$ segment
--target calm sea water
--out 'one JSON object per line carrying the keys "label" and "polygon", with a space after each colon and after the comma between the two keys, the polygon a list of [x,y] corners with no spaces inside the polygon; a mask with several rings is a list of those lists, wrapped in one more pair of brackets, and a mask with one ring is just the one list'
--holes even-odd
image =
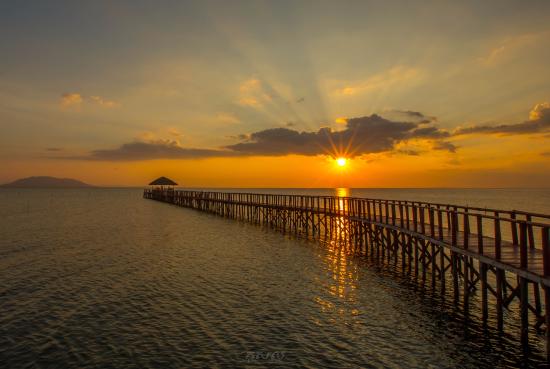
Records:
{"label": "calm sea water", "polygon": [[[425,368],[533,366],[542,361],[542,339],[532,336],[534,352],[527,361],[522,355],[513,321],[515,312],[509,312],[512,328],[503,336],[481,331],[475,324],[465,325],[457,312],[388,267],[374,265],[330,245],[296,239],[259,227],[161,203],[142,199],[140,189],[54,190],[11,190],[0,190],[0,366],[10,368],[148,368],[229,367],[356,367]],[[381,198],[426,200],[550,213],[550,190],[351,190],[351,195]],[[334,194],[334,190],[253,190],[259,192]]]}

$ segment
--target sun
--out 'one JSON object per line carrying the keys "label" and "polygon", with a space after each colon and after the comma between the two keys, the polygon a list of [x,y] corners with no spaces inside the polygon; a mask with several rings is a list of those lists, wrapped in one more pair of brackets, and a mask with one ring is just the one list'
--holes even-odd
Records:
{"label": "sun", "polygon": [[346,166],[347,163],[347,159],[345,158],[341,157],[336,159],[336,162],[338,166],[342,167]]}

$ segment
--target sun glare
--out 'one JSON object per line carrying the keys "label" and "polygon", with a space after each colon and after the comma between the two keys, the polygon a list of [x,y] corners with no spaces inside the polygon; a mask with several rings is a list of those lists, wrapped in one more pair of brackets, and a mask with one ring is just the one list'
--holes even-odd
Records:
{"label": "sun glare", "polygon": [[345,158],[337,158],[336,161],[337,165],[341,167],[344,167],[347,163],[347,159]]}

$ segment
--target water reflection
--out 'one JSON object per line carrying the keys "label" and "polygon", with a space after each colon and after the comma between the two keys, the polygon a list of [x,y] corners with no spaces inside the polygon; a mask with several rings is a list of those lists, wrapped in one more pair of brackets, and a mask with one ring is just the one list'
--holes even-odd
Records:
{"label": "water reflection", "polygon": [[328,251],[325,255],[325,259],[328,266],[332,273],[332,282],[329,286],[329,293],[333,296],[349,301],[354,301],[354,292],[356,288],[357,274],[357,266],[350,262],[351,255],[347,253],[345,249],[335,242],[331,242],[328,247]]}
{"label": "water reflection", "polygon": [[335,195],[338,197],[349,197],[351,193],[350,189],[348,188],[335,188]]}
{"label": "water reflection", "polygon": [[350,195],[350,188],[335,188],[335,193],[337,200],[335,212],[339,214],[334,220],[334,230],[333,239],[337,242],[342,244],[342,246],[347,246],[346,244],[349,240],[349,229],[347,221],[344,215],[348,210],[348,201],[347,199]]}
{"label": "water reflection", "polygon": [[[333,216],[331,220],[333,234],[327,246],[328,252],[323,254],[327,266],[331,273],[331,280],[327,287],[330,295],[336,298],[350,302],[355,302],[355,291],[357,287],[356,283],[358,278],[357,273],[357,267],[354,263],[350,263],[350,258],[349,249],[346,244],[348,237],[348,225],[344,215]],[[337,197],[334,212],[341,213],[347,210],[347,203],[344,199],[349,196],[350,192],[348,188],[335,188],[335,194]],[[333,304],[327,301],[323,301],[320,297],[316,300],[321,306],[323,311],[330,310]],[[340,309],[338,314],[345,314],[356,315],[358,311],[352,308],[349,311]]]}

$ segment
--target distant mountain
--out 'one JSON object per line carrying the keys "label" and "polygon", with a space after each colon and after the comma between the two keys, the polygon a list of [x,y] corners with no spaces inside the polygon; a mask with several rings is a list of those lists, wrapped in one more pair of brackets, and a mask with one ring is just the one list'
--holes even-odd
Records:
{"label": "distant mountain", "polygon": [[74,179],[64,178],[58,178],[46,176],[32,176],[34,177],[23,178],[7,184],[0,185],[0,187],[7,188],[91,188],[95,186],[93,186],[80,181]]}

